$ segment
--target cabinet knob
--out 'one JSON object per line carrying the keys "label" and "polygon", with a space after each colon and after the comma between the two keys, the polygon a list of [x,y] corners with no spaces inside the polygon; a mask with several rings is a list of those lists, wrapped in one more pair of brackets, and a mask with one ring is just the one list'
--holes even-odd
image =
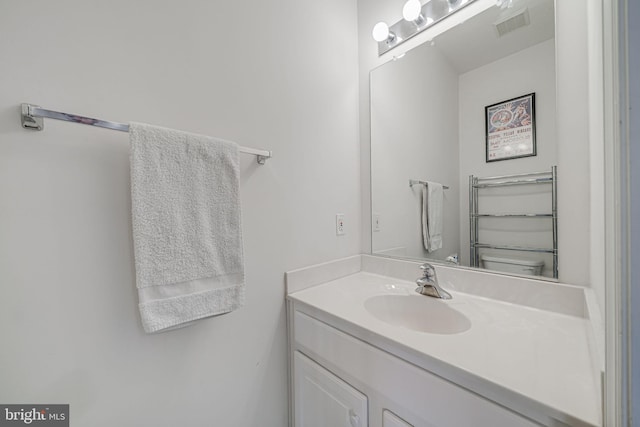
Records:
{"label": "cabinet knob", "polygon": [[350,423],[351,427],[359,427],[360,425],[360,419],[358,415],[353,412],[355,411],[351,410],[349,411],[349,415]]}

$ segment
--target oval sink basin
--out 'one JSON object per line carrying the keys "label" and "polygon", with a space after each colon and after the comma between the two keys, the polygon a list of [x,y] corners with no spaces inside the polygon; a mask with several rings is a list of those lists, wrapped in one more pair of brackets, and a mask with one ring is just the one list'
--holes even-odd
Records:
{"label": "oval sink basin", "polygon": [[471,328],[471,322],[465,315],[447,305],[447,301],[440,300],[415,294],[417,295],[381,295],[368,298],[364,304],[366,310],[376,318],[389,324],[417,331],[438,334],[458,334]]}

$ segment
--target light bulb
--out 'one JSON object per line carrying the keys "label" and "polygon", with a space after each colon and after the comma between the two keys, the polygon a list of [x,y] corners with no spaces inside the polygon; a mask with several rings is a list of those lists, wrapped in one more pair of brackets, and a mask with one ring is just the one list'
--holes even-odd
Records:
{"label": "light bulb", "polygon": [[380,42],[386,41],[394,38],[392,33],[390,33],[388,25],[384,22],[379,22],[373,27],[372,35],[375,41]]}
{"label": "light bulb", "polygon": [[421,5],[420,0],[407,0],[403,8],[403,16],[405,20],[410,21],[415,21],[420,18],[421,10]]}

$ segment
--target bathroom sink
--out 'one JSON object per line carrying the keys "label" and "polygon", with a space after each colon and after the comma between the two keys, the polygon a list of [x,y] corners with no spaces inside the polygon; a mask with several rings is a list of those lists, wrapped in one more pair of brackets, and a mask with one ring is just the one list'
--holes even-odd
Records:
{"label": "bathroom sink", "polygon": [[416,294],[417,295],[379,295],[368,298],[364,303],[365,309],[372,315],[378,319],[389,324],[417,331],[438,334],[458,334],[471,328],[471,321],[463,314],[449,306],[450,301],[441,300]]}

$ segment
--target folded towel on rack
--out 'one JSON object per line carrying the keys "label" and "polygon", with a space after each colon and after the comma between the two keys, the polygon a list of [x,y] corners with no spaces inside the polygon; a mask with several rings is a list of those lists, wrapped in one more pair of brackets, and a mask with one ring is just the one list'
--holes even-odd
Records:
{"label": "folded towel on rack", "polygon": [[442,248],[443,212],[443,188],[442,184],[431,182],[427,182],[422,188],[422,224],[423,242],[425,249],[429,252]]}
{"label": "folded towel on rack", "polygon": [[132,220],[137,289],[139,297],[139,309],[144,330],[149,333],[185,326],[195,320],[226,313],[244,305],[244,270],[239,189],[239,163],[238,146],[234,143],[194,134],[138,123],[130,123]]}

